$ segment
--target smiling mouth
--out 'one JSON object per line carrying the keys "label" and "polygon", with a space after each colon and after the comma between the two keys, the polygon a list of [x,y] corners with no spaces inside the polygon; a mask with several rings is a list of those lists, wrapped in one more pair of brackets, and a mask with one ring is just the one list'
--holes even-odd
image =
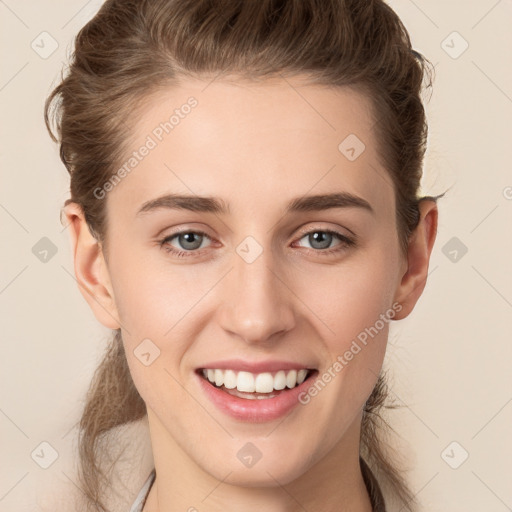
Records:
{"label": "smiling mouth", "polygon": [[214,387],[229,394],[240,398],[251,399],[268,399],[273,398],[281,394],[302,384],[313,376],[318,371],[315,369],[307,369],[303,368],[288,370],[280,370],[276,372],[271,372],[255,373],[225,369],[201,368],[197,370],[198,375]]}

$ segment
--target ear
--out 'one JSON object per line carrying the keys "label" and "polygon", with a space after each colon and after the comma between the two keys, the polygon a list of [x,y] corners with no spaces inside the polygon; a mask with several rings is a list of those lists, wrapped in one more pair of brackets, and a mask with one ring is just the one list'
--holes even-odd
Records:
{"label": "ear", "polygon": [[86,222],[82,208],[77,203],[71,202],[64,206],[63,211],[69,224],[71,237],[75,276],[81,292],[91,308],[98,321],[108,328],[115,329],[120,328],[119,316],[115,303],[113,291],[106,263],[100,242],[93,236]]}
{"label": "ear", "polygon": [[420,218],[417,227],[411,235],[408,248],[406,270],[396,291],[395,296],[395,301],[402,305],[402,309],[395,315],[394,319],[399,320],[405,318],[410,314],[423,291],[427,280],[429,262],[431,253],[437,233],[438,211],[436,202],[430,199],[425,199],[419,202],[419,208]]}

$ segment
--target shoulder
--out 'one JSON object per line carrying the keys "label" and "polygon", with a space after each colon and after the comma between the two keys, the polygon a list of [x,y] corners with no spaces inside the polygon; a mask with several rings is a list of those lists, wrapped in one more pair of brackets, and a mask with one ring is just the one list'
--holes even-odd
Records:
{"label": "shoulder", "polygon": [[[118,427],[109,434],[108,446],[111,452],[111,459],[116,461],[113,471],[106,473],[111,475],[108,494],[104,498],[106,506],[110,512],[128,512],[146,482],[154,466],[151,448],[147,418]],[[46,473],[39,483],[38,488],[38,512],[59,512],[80,511],[84,510],[83,495],[77,486],[78,480],[77,469],[78,465],[77,438],[78,431],[74,431],[69,437],[74,437],[61,452],[59,463],[52,472]]]}

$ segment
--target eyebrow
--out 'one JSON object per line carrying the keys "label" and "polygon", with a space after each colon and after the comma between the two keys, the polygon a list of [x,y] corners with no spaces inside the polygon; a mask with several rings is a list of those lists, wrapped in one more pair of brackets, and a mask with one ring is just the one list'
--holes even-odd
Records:
{"label": "eyebrow", "polygon": [[[206,197],[187,195],[166,194],[155,199],[145,202],[135,215],[139,216],[160,209],[170,209],[219,214],[230,214],[229,205],[220,198],[214,197]],[[342,208],[355,207],[363,209],[375,215],[375,212],[371,205],[363,198],[347,192],[334,193],[305,196],[292,199],[286,206],[284,213],[321,211],[334,208]]]}

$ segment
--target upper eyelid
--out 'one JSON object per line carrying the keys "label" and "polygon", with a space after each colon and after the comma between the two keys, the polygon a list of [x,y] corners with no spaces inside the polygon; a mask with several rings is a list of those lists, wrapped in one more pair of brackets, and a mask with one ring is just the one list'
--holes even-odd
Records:
{"label": "upper eyelid", "polygon": [[[346,227],[334,227],[336,228],[328,227],[308,227],[304,228],[301,225],[301,227],[295,229],[302,235],[311,233],[313,231],[332,231],[348,237],[352,237],[356,239],[357,235],[350,229]],[[215,238],[208,234],[206,229],[190,227],[191,228],[183,228],[171,233],[163,238],[172,237],[181,234],[190,232],[203,234],[211,238]],[[350,233],[345,235],[339,230],[345,230]],[[311,221],[307,224],[309,224],[316,221]],[[162,232],[166,230],[161,230]]]}
{"label": "upper eyelid", "polygon": [[337,228],[323,227],[318,228],[312,227],[314,228],[309,228],[299,229],[299,233],[301,237],[309,234],[313,232],[327,232],[339,235],[339,236],[349,238],[356,240],[357,236],[352,231],[347,228],[343,228],[350,232],[350,234],[346,234],[342,232],[341,228]]}

